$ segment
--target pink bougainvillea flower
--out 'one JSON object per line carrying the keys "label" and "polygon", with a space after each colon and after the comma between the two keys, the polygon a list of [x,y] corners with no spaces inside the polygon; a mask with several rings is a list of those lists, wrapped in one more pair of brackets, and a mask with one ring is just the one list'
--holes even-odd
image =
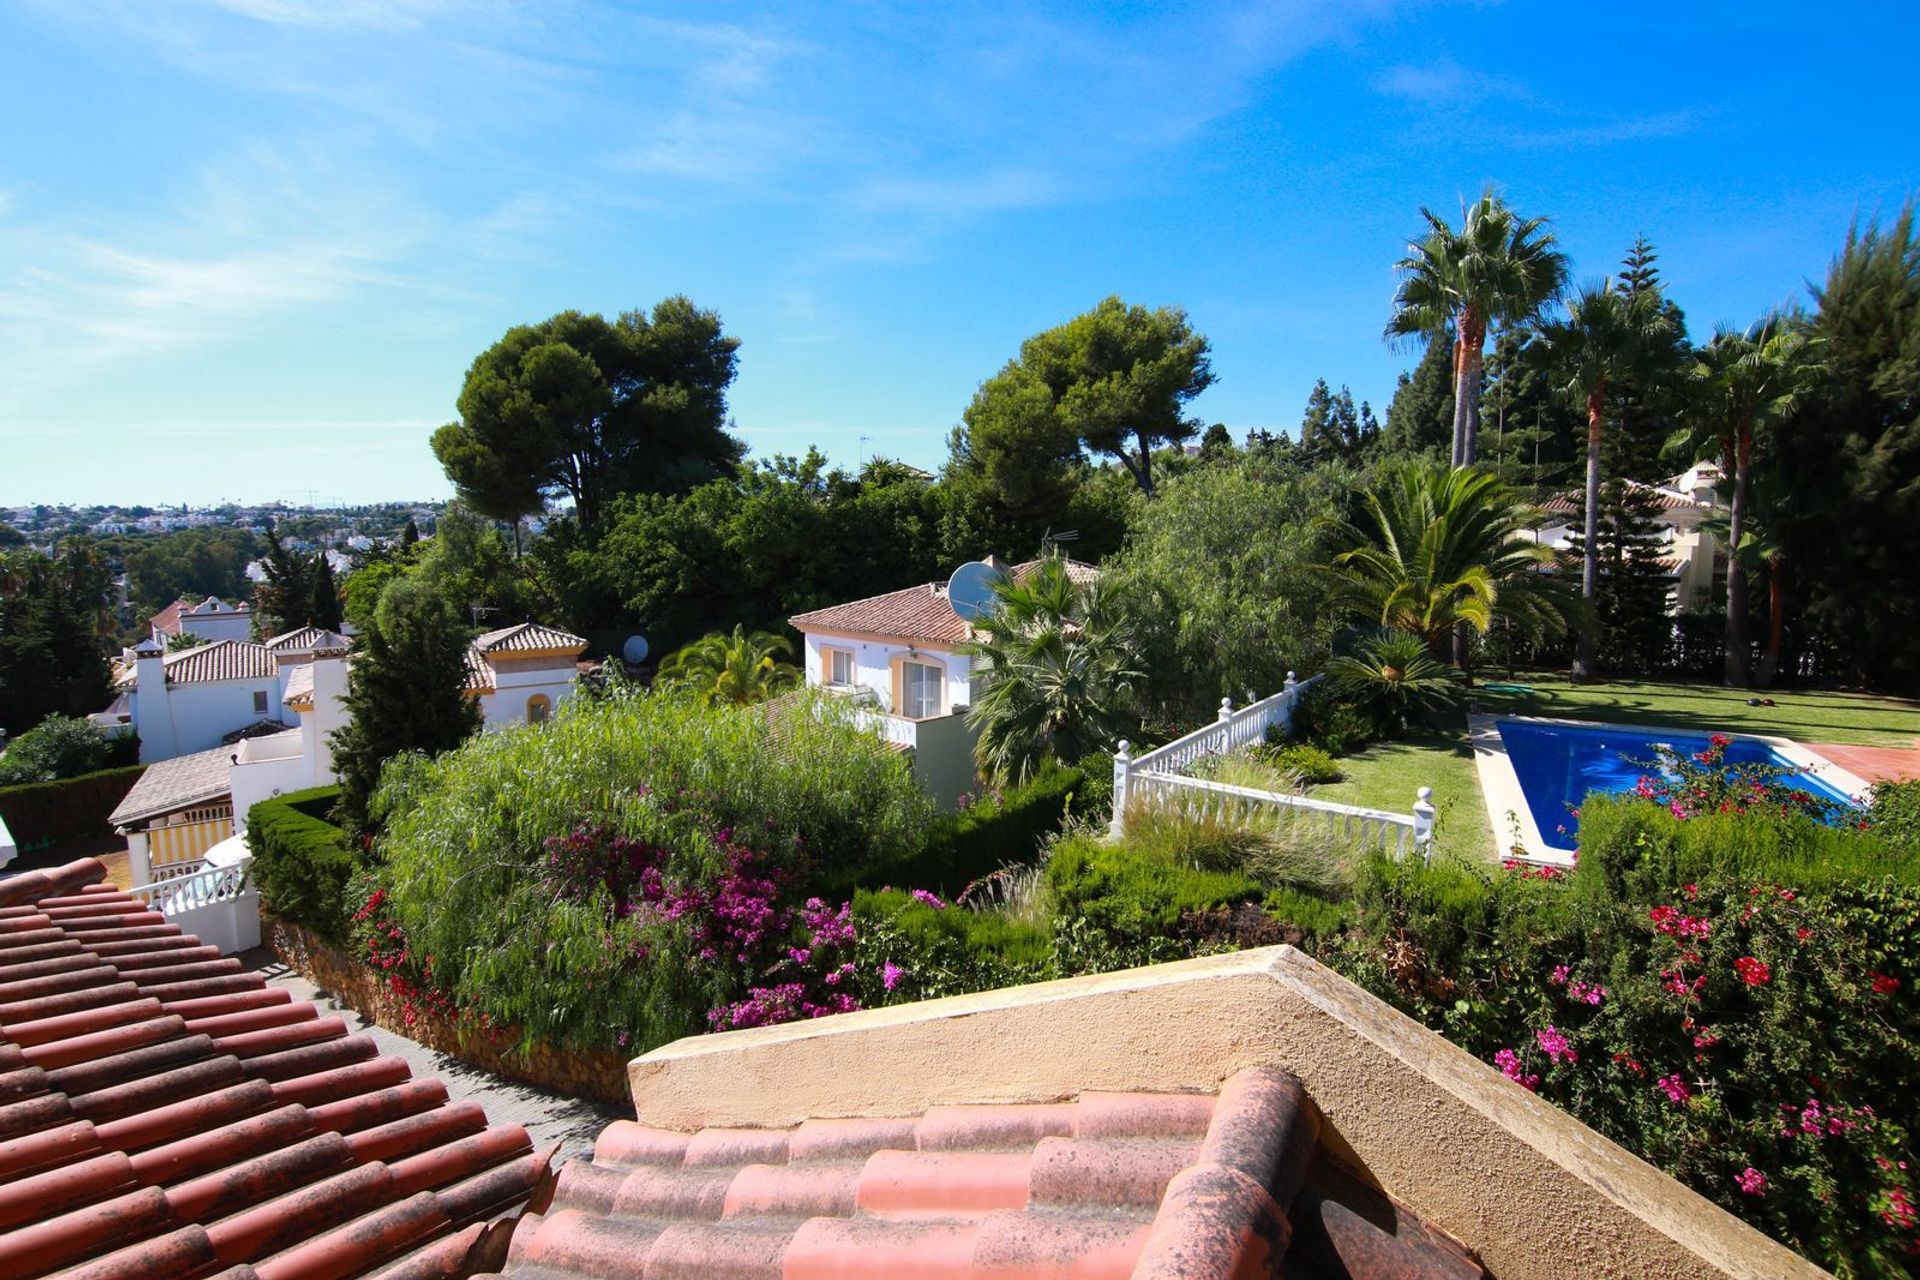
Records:
{"label": "pink bougainvillea flower", "polygon": [[1749,955],[1737,959],[1734,963],[1734,967],[1741,980],[1749,986],[1767,985],[1771,978],[1770,968],[1765,962]]}
{"label": "pink bougainvillea flower", "polygon": [[1553,1063],[1576,1062],[1579,1056],[1566,1034],[1551,1024],[1535,1033],[1538,1045]]}
{"label": "pink bougainvillea flower", "polygon": [[905,970],[890,960],[883,963],[881,974],[884,991],[890,992],[894,991],[904,976]]}
{"label": "pink bougainvillea flower", "polygon": [[1686,1083],[1676,1072],[1655,1080],[1656,1087],[1661,1090],[1674,1105],[1684,1105],[1692,1096],[1692,1091]]}
{"label": "pink bougainvillea flower", "polygon": [[1734,1177],[1736,1184],[1743,1193],[1750,1196],[1761,1196],[1765,1194],[1767,1186],[1767,1180],[1764,1174],[1750,1166]]}
{"label": "pink bougainvillea flower", "polygon": [[1525,1072],[1516,1053],[1511,1048],[1503,1048],[1494,1054],[1494,1065],[1511,1080],[1530,1091],[1536,1090],[1540,1079],[1539,1075]]}
{"label": "pink bougainvillea flower", "polygon": [[1871,974],[1871,981],[1872,990],[1875,994],[1882,995],[1890,994],[1898,990],[1901,984],[1899,980],[1876,971]]}

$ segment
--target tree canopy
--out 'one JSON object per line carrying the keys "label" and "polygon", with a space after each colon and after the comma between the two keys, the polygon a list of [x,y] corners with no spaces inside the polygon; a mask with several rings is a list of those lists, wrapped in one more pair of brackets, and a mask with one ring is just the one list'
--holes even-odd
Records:
{"label": "tree canopy", "polygon": [[676,492],[734,468],[744,449],[726,430],[726,390],[735,377],[738,340],[723,333],[719,316],[677,294],[644,311],[625,311],[615,321],[575,311],[562,312],[539,324],[515,326],[472,363],[459,397],[460,420],[440,428],[432,438],[435,453],[460,496],[485,515],[513,522],[539,511],[549,496],[569,496],[582,523],[595,524],[616,495],[641,492]]}

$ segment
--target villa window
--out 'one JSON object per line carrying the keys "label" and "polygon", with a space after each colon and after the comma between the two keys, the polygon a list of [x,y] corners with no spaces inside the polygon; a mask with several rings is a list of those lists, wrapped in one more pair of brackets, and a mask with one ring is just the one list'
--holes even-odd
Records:
{"label": "villa window", "polygon": [[257,716],[264,716],[268,714],[269,708],[269,694],[261,689],[253,692],[253,713]]}
{"label": "villa window", "polygon": [[908,661],[901,665],[901,714],[912,719],[924,719],[938,716],[941,712],[942,690],[944,671],[941,667]]}
{"label": "villa window", "polygon": [[526,706],[526,722],[530,724],[539,724],[547,722],[550,718],[552,707],[550,699],[544,695],[537,694],[528,698]]}
{"label": "villa window", "polygon": [[851,650],[837,649],[824,649],[823,654],[826,670],[826,684],[837,687],[850,687],[855,683],[856,677],[854,655]]}

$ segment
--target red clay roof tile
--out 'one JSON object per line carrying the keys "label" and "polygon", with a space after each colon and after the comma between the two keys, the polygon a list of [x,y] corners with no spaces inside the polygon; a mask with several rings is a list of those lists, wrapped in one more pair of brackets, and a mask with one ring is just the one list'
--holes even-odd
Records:
{"label": "red clay roof tile", "polygon": [[0,880],[0,1276],[29,1280],[59,1268],[82,1280],[197,1280],[217,1271],[254,1280],[310,1280],[363,1275],[417,1250],[420,1280],[464,1274],[487,1219],[509,1211],[547,1177],[550,1153],[535,1153],[520,1126],[488,1127],[480,1107],[449,1103],[444,1085],[411,1078],[405,1061],[378,1057],[373,1041],[280,990],[103,882],[104,867],[92,859]]}
{"label": "red clay roof tile", "polygon": [[1320,1146],[1320,1113],[1296,1079],[1279,1071],[1254,1068],[1233,1075],[1216,1095],[1089,1092],[1066,1104],[937,1106],[917,1117],[811,1119],[790,1130],[711,1129],[685,1135],[624,1121],[607,1127],[590,1162],[572,1162],[559,1174],[544,1213],[524,1215],[515,1228],[504,1276],[535,1280],[614,1275],[659,1280],[693,1276],[809,1280],[1033,1278],[1207,1280],[1282,1274],[1362,1279],[1463,1280],[1483,1274],[1470,1255],[1349,1174]]}

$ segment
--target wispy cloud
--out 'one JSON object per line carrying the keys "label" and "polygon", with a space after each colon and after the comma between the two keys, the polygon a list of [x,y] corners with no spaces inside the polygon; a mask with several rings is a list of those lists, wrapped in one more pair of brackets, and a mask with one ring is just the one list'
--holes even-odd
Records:
{"label": "wispy cloud", "polygon": [[1418,64],[1402,64],[1389,68],[1374,78],[1373,87],[1379,93],[1426,105],[1470,103],[1496,99],[1524,102],[1536,101],[1535,96],[1523,83],[1511,78],[1468,69],[1450,57],[1442,57]]}
{"label": "wispy cloud", "polygon": [[1624,143],[1679,137],[1694,133],[1707,123],[1710,113],[1696,109],[1683,109],[1661,113],[1624,117],[1592,123],[1550,127],[1502,127],[1496,130],[1497,137],[1511,147],[1535,149],[1602,147]]}

